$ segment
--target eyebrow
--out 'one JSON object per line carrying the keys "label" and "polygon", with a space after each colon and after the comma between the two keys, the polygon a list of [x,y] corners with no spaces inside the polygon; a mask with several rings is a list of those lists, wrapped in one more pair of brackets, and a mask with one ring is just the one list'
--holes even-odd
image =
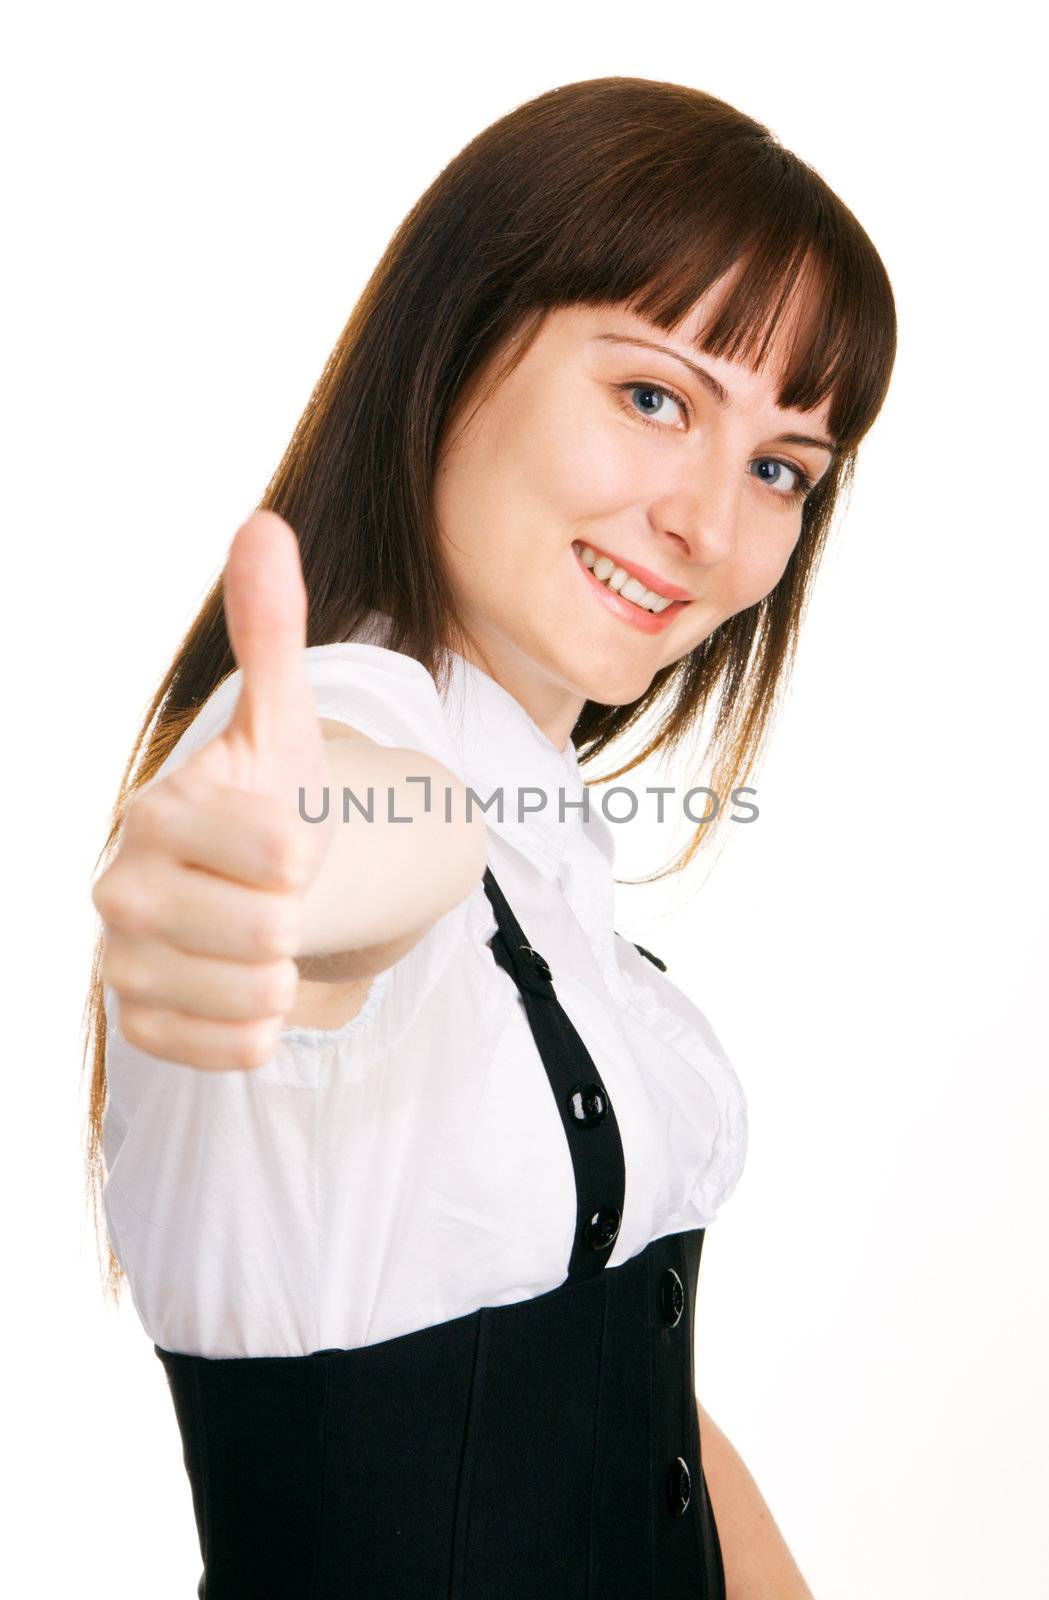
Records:
{"label": "eyebrow", "polygon": [[[712,374],[672,348],[645,338],[607,332],[593,336],[596,340],[645,346],[663,352],[685,365],[705,386],[722,408],[731,405],[731,398],[727,390]],[[776,436],[775,441],[800,445],[808,445],[827,450],[833,458],[842,454],[841,447],[826,437],[811,436],[787,431]]]}

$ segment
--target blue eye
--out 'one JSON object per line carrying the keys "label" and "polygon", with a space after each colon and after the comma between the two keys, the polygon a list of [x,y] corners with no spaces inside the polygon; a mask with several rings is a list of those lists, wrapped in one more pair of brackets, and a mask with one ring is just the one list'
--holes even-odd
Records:
{"label": "blue eye", "polygon": [[[662,416],[666,406],[659,405],[654,411],[648,408],[648,414],[634,403],[633,396],[659,397],[663,401],[669,401],[678,407],[687,423],[689,415],[688,404],[683,398],[662,384],[647,381],[619,384],[614,387],[621,404],[631,417],[641,421],[645,425],[665,432],[676,431],[673,424],[654,420],[654,416]],[[778,488],[779,479],[766,485],[776,497],[791,504],[802,504],[813,488],[813,480],[795,464],[772,457],[761,457],[752,466],[771,465],[792,475],[794,482],[790,489]]]}
{"label": "blue eye", "polygon": [[650,426],[666,428],[666,423],[652,420],[656,416],[662,416],[666,406],[660,407],[654,411],[638,409],[633,403],[632,396],[638,394],[648,397],[658,396],[663,401],[669,401],[678,406],[687,421],[688,412],[685,402],[665,386],[651,382],[635,383],[617,385],[618,392],[631,396],[629,407],[630,414]]}
{"label": "blue eye", "polygon": [[791,474],[795,481],[792,488],[774,490],[781,498],[795,502],[804,501],[813,486],[812,481],[799,467],[776,458],[764,457],[752,465],[770,465],[776,467],[781,473],[785,470]]}

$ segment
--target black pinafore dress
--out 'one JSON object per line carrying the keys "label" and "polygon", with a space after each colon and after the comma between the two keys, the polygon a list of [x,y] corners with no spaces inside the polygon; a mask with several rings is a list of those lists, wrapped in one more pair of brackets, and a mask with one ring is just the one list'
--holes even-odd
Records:
{"label": "black pinafore dress", "polygon": [[623,1150],[614,1110],[593,1060],[557,998],[549,966],[531,946],[489,868],[483,881],[498,924],[489,948],[518,987],[570,1147],[578,1198],[575,1238],[564,1283],[535,1298],[489,1308],[364,1347],[291,1357],[205,1358],[154,1348],[165,1368],[181,1435],[203,1562],[197,1600],[673,1600],[725,1600],[722,1555],[702,1464],[693,1368],[694,1307],[704,1229],[663,1235],[622,1265],[605,1268],[623,1216],[626,1180]]}

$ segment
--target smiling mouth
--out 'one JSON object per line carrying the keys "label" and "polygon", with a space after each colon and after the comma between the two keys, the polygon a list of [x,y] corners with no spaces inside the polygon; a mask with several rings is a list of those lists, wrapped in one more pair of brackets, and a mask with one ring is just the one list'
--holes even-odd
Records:
{"label": "smiling mouth", "polygon": [[618,564],[610,557],[581,541],[575,541],[572,546],[578,558],[596,580],[612,591],[646,611],[658,615],[675,606],[679,607],[689,603],[689,598],[678,598],[648,587],[626,568]]}

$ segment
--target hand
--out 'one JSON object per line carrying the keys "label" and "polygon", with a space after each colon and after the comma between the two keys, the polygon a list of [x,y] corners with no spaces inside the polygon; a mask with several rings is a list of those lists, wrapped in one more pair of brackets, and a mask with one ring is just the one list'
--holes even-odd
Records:
{"label": "hand", "polygon": [[305,815],[318,816],[329,771],[312,691],[305,668],[307,600],[295,533],[275,512],[258,511],[239,529],[231,545],[225,573],[224,604],[230,643],[243,679],[233,715],[225,730],[169,774],[144,786],[128,805],[118,851],[92,889],[92,899],[104,922],[105,946],[102,975],[119,1002],[119,1027],[128,1042],[162,1059],[207,1070],[255,1068],[270,1059],[298,989],[297,955],[304,896],[319,871],[332,836],[331,823],[307,823],[299,813],[299,791],[304,789]]}

